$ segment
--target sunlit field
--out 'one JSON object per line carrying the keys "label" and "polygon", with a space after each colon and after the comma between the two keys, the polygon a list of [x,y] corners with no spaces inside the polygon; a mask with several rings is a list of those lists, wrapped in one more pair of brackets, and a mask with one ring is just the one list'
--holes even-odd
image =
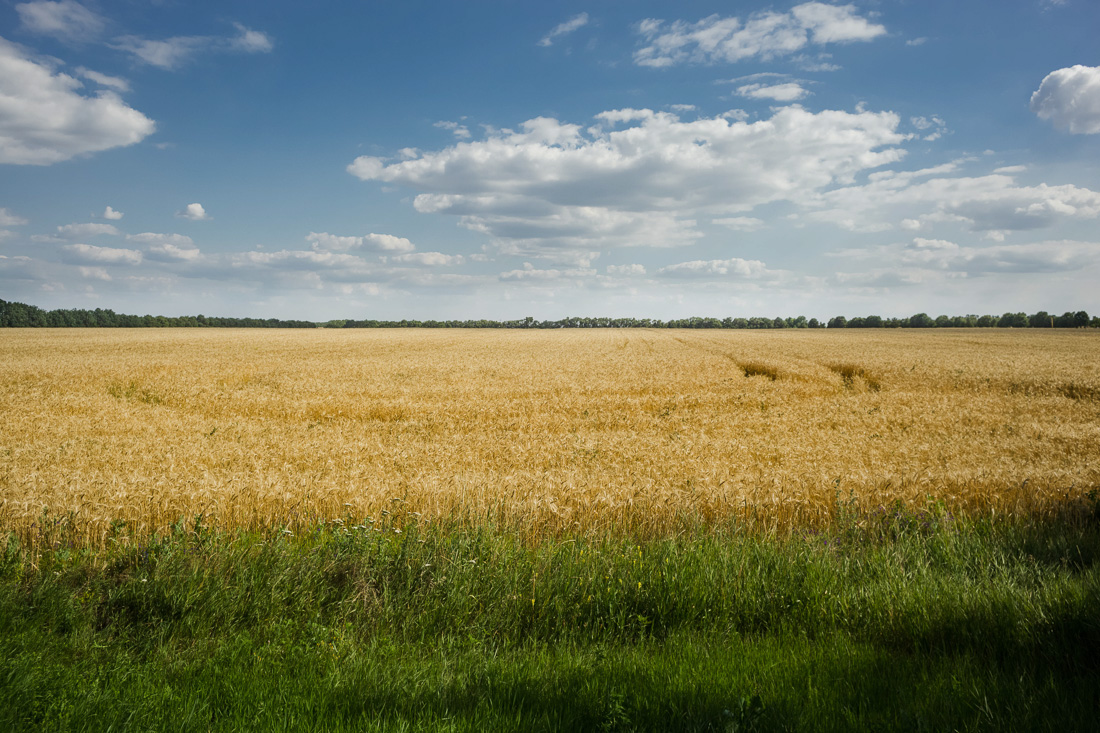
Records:
{"label": "sunlit field", "polygon": [[0,424],[0,526],[32,546],[45,518],[63,517],[88,546],[102,546],[111,531],[162,532],[183,517],[225,528],[301,530],[325,520],[418,516],[488,523],[531,541],[569,534],[657,539],[700,524],[780,529],[826,526],[845,504],[923,507],[932,502],[969,515],[1058,515],[1075,512],[1100,485],[1100,335],[1090,332],[982,331],[675,331],[607,330],[519,331],[11,330],[0,337],[3,420]]}

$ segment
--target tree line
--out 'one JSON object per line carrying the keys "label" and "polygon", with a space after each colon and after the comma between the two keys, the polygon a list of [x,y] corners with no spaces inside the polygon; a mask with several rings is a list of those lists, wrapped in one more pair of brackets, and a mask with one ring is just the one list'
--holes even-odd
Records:
{"label": "tree line", "polygon": [[141,316],[116,313],[109,309],[58,309],[47,311],[32,305],[0,300],[0,327],[44,327],[55,328],[78,327],[113,328],[178,327],[285,328],[315,328],[318,324],[309,321],[245,318],[209,317],[202,315],[173,317],[145,315]]}
{"label": "tree line", "polygon": [[1100,317],[1090,317],[1086,311],[1067,312],[1059,316],[1040,311],[1030,316],[1022,312],[1000,315],[930,316],[924,312],[905,318],[884,318],[876,315],[848,318],[839,315],[825,322],[803,316],[782,318],[754,317],[696,317],[668,320],[641,318],[575,317],[542,321],[529,317],[517,320],[500,321],[483,319],[465,320],[335,320],[324,322],[293,320],[196,316],[175,317],[119,314],[109,309],[58,309],[47,311],[32,305],[0,300],[0,327],[62,327],[133,328],[166,327],[260,328],[516,328],[554,329],[559,328],[669,328],[678,329],[901,328],[1100,328]]}

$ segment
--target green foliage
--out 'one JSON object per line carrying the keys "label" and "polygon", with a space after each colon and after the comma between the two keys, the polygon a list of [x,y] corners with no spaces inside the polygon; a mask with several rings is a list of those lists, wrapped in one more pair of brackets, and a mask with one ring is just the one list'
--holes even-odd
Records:
{"label": "green foliage", "polygon": [[66,548],[66,518],[43,515],[50,549],[31,555],[9,540],[0,561],[0,728],[7,730],[127,729],[492,730],[867,730],[1087,728],[1094,719],[1100,655],[1100,514],[1083,512],[1060,524],[1007,524],[959,519],[939,505],[866,507],[852,496],[837,501],[834,525],[789,536],[749,536],[733,526],[639,544],[626,539],[567,537],[529,547],[482,525],[424,524],[412,513],[343,518],[300,533],[245,534],[208,527],[201,516],[177,523],[167,537],[141,537],[115,526],[106,554],[78,554]]}

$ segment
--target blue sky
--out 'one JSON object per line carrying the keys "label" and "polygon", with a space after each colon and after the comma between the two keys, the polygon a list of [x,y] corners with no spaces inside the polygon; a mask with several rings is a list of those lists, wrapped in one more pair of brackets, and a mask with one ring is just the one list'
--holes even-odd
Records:
{"label": "blue sky", "polygon": [[858,0],[854,2],[403,2],[62,2],[0,3],[0,298],[50,307],[111,308],[119,312],[307,318],[557,318],[572,314],[645,317],[949,313],[1100,309],[1100,4],[1093,0]]}

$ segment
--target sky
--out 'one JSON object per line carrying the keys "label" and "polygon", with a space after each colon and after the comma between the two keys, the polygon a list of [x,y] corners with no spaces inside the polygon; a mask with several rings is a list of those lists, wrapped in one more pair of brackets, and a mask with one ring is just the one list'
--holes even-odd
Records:
{"label": "sky", "polygon": [[291,318],[308,320],[610,317],[940,315],[1100,309],[1100,2],[1090,0],[857,0],[853,2],[611,1],[535,3],[512,0],[334,2],[159,0],[0,0],[0,298],[49,308],[109,308],[123,313]]}

